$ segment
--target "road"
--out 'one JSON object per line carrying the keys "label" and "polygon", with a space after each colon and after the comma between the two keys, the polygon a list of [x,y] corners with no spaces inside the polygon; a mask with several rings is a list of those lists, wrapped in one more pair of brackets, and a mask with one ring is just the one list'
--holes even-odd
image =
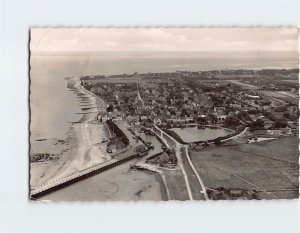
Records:
{"label": "road", "polygon": [[221,140],[222,142],[230,140],[239,138],[240,136],[246,133],[249,128],[250,127],[246,127],[242,132],[237,135],[231,137],[226,139]]}
{"label": "road", "polygon": [[185,150],[185,153],[188,160],[189,164],[191,167],[196,176],[197,179],[202,189],[201,193],[204,195],[205,200],[206,200],[210,199],[208,197],[206,188],[202,179],[196,169],[193,163],[190,158],[188,150],[188,145],[186,145],[184,146]]}
{"label": "road", "polygon": [[[169,148],[174,148],[175,150],[178,161],[178,164],[183,174],[187,189],[189,198],[191,200],[198,199],[205,200],[209,200],[207,192],[206,187],[203,181],[191,159],[190,156],[188,149],[188,145],[184,145],[178,142],[166,133],[162,131],[159,128],[155,127],[164,135],[168,135],[168,139],[172,139],[173,143],[173,146],[169,144],[165,137],[161,137],[166,144]],[[231,137],[221,141],[225,141],[238,138],[244,134],[245,133],[246,133],[249,128],[247,126],[242,132],[237,135]],[[184,153],[181,153],[182,148]]]}
{"label": "road", "polygon": [[[183,161],[181,149],[184,148],[185,150],[186,157],[189,165],[192,170],[192,171],[196,176],[198,182],[201,187],[201,192],[204,196],[205,200],[208,200],[208,198],[205,186],[202,179],[201,178],[194,166],[189,156],[187,145],[184,145],[178,142],[170,136],[158,128],[156,127],[163,135],[168,135],[169,138],[172,139],[175,144],[176,145],[172,147],[175,149],[175,151],[178,161],[178,165],[182,171],[186,185],[189,197],[190,200],[194,200],[194,196],[198,195],[197,194],[193,196],[193,190],[195,193],[195,189],[192,190],[191,185],[189,179],[191,179],[192,178],[188,176],[188,173],[186,169],[190,169],[189,168],[185,166]],[[165,138],[163,136],[162,138],[166,143],[169,148],[172,148]]]}
{"label": "road", "polygon": [[137,83],[138,94],[138,98],[141,102],[143,106],[144,109],[145,105],[143,99],[141,97],[139,88],[139,84]]}

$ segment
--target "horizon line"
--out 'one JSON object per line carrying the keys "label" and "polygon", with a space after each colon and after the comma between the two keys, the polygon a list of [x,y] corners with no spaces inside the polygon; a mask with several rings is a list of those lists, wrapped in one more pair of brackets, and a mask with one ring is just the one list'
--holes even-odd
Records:
{"label": "horizon line", "polygon": [[97,52],[120,53],[126,53],[131,52],[129,53],[148,52],[173,52],[188,52],[192,53],[205,52],[259,52],[299,52],[299,48],[298,50],[198,50],[194,51],[190,50],[122,50],[118,51],[100,50],[34,50],[30,49],[31,52],[76,52]]}

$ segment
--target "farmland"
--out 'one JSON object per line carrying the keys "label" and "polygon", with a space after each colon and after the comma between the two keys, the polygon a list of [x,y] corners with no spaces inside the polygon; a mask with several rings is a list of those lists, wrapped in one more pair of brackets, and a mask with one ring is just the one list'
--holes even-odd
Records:
{"label": "farmland", "polygon": [[216,188],[220,187],[229,188],[237,188],[249,190],[257,190],[259,195],[259,199],[271,199],[294,198],[298,198],[299,189],[298,174],[299,165],[298,162],[298,137],[286,137],[271,141],[252,144],[243,144],[231,146],[212,146],[201,151],[191,151],[191,158],[195,165],[199,173],[202,177],[207,188]]}

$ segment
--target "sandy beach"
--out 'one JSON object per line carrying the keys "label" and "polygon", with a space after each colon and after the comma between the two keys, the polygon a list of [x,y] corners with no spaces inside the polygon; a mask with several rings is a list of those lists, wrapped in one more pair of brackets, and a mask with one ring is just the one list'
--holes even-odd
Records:
{"label": "sandy beach", "polygon": [[[111,159],[111,154],[106,153],[106,144],[101,142],[109,137],[106,125],[93,120],[97,117],[98,112],[105,111],[105,103],[98,97],[83,88],[80,84],[79,79],[68,80],[68,82],[74,82],[71,89],[78,97],[82,106],[82,116],[80,120],[71,124],[70,125],[67,138],[63,140],[66,143],[57,143],[57,140],[51,139],[47,139],[47,141],[40,141],[34,145],[39,144],[39,147],[35,146],[35,152],[54,153],[59,154],[59,159],[51,161],[31,163],[30,167],[31,179],[30,177],[31,190],[44,183],[64,177],[75,172],[80,171],[95,165]],[[158,174],[145,171],[135,171],[130,169],[130,165],[142,159],[136,161],[127,162],[119,166],[54,192],[42,197],[38,200],[66,201],[85,201],[126,200],[130,201],[139,200],[165,200],[164,189],[161,179]],[[88,106],[96,106],[99,108],[91,110]]]}
{"label": "sandy beach", "polygon": [[30,183],[32,189],[37,186],[44,183],[84,169],[108,160],[111,158],[106,151],[106,145],[100,142],[107,137],[106,128],[104,124],[95,124],[91,121],[96,118],[98,111],[103,111],[104,104],[96,97],[82,89],[78,79],[73,79],[74,84],[73,91],[78,97],[80,101],[86,102],[88,106],[98,106],[98,110],[91,113],[85,113],[85,111],[79,112],[83,115],[80,120],[71,124],[68,131],[67,138],[58,140],[49,138],[44,141],[35,142],[33,143],[31,153],[51,153],[57,155],[58,159],[56,160],[41,162],[37,162],[31,163],[30,169],[31,175]]}

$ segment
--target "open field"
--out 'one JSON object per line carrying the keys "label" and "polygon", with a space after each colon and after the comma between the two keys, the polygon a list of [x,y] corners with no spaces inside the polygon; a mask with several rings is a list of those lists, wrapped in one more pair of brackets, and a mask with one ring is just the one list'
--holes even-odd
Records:
{"label": "open field", "polygon": [[288,97],[293,98],[297,100],[299,98],[296,94],[290,93],[286,91],[260,91],[260,93],[267,96],[271,96],[277,98],[284,98]]}
{"label": "open field", "polygon": [[184,148],[182,148],[182,159],[183,165],[187,174],[191,189],[194,201],[195,200],[205,200],[205,198],[203,194],[201,192],[203,191],[199,182],[189,163],[188,162],[187,156]]}
{"label": "open field", "polygon": [[184,201],[185,200],[189,200],[189,198],[186,185],[184,179],[182,172],[180,169],[172,170],[166,170],[165,168],[164,173],[166,180],[167,186],[169,190],[171,200],[180,200]]}
{"label": "open field", "polygon": [[297,79],[292,79],[288,80],[282,80],[283,82],[287,82],[292,83],[299,84],[299,80]]}
{"label": "open field", "polygon": [[296,95],[288,92],[278,91],[259,91],[259,93],[266,96],[275,98],[282,101],[289,102],[293,104],[298,104],[299,102],[299,97]]}
{"label": "open field", "polygon": [[239,188],[251,190],[254,189],[259,191],[259,199],[275,199],[298,198],[299,194],[299,167],[298,160],[299,156],[298,147],[298,137],[287,137],[275,140],[253,144],[245,144],[230,146],[213,146],[204,150],[191,152],[191,158],[195,165],[197,170],[202,178],[206,187],[211,188],[223,187],[228,188]]}
{"label": "open field", "polygon": [[271,96],[277,98],[285,97],[287,96],[279,92],[273,91],[261,91],[261,94],[263,94],[267,96]]}
{"label": "open field", "polygon": [[240,86],[246,89],[251,89],[256,90],[254,89],[258,89],[261,87],[253,85],[244,83],[237,80],[227,80],[232,83]]}
{"label": "open field", "polygon": [[292,97],[298,99],[299,99],[299,95],[296,93],[291,92],[287,91],[282,91],[278,92],[286,96]]}

